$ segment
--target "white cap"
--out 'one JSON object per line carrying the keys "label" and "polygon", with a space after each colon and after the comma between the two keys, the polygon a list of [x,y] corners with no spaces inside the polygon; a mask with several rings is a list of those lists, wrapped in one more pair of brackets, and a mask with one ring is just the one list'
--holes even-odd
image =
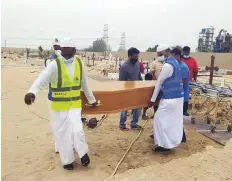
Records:
{"label": "white cap", "polygon": [[166,44],[160,44],[157,48],[157,52],[165,51],[166,50],[170,48],[170,46]]}
{"label": "white cap", "polygon": [[52,41],[52,45],[54,46],[55,45],[59,45],[60,47],[60,43],[56,37],[55,40]]}
{"label": "white cap", "polygon": [[61,47],[68,47],[75,48],[76,46],[74,44],[72,39],[70,38],[64,38],[61,42]]}

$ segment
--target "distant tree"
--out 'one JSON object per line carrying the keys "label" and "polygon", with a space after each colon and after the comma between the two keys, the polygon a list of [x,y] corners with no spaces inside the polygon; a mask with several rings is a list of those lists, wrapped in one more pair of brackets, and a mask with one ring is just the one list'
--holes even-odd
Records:
{"label": "distant tree", "polygon": [[[93,40],[92,46],[88,46],[90,47],[84,49],[84,51],[89,52],[103,52],[107,51],[107,46],[104,40],[102,39],[98,39],[94,41]],[[110,47],[109,48],[110,50]]]}
{"label": "distant tree", "polygon": [[145,51],[148,52],[156,52],[157,50],[158,45],[153,46],[155,47],[150,47]]}
{"label": "distant tree", "polygon": [[94,47],[90,46],[89,47],[84,49],[85,52],[93,52],[93,48]]}
{"label": "distant tree", "polygon": [[94,52],[102,52],[107,51],[107,46],[104,40],[102,39],[98,39],[94,41],[92,45],[93,51]]}

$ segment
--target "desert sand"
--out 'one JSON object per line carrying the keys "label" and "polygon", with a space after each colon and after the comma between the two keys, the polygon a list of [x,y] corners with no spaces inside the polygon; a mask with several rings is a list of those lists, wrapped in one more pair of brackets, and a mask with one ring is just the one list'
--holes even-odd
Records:
{"label": "desert sand", "polygon": [[[12,54],[5,54],[4,67],[2,67],[2,181],[61,181],[65,180],[70,181],[76,180],[83,181],[101,181],[110,176],[118,162],[130,144],[138,134],[138,131],[133,131],[123,132],[118,129],[119,114],[112,114],[98,127],[94,129],[85,128],[85,132],[89,146],[91,163],[88,169],[81,166],[80,161],[76,156],[75,170],[70,172],[63,169],[60,164],[59,155],[54,153],[54,145],[48,122],[47,89],[42,90],[36,98],[35,102],[30,108],[24,104],[24,97],[33,82],[43,68],[43,60],[36,58],[30,58],[25,65],[24,56]],[[127,156],[120,166],[115,177],[110,179],[115,181],[123,180],[127,181],[144,180],[170,181],[175,180],[205,180],[232,180],[231,172],[232,164],[232,144],[231,142],[224,148],[213,141],[190,129],[186,128],[187,137],[188,141],[168,154],[154,154],[152,150],[154,142],[148,137],[152,132],[152,121],[150,120],[139,138],[135,143]],[[90,77],[100,80],[105,80],[105,77],[99,78],[101,69],[97,70],[92,67],[87,67]],[[132,117],[129,115],[128,123]],[[140,124],[145,123],[141,119]],[[102,115],[96,115],[97,118]]]}

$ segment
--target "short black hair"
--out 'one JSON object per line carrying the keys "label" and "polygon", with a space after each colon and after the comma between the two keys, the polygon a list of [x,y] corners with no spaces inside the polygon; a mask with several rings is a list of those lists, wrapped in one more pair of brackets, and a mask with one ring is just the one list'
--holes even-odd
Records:
{"label": "short black hair", "polygon": [[184,52],[190,52],[190,47],[188,46],[184,46],[183,49]]}
{"label": "short black hair", "polygon": [[174,48],[170,53],[172,54],[181,56],[182,54],[181,50],[178,48]]}
{"label": "short black hair", "polygon": [[131,47],[128,51],[128,57],[134,55],[135,54],[139,54],[140,52],[137,48]]}
{"label": "short black hair", "polygon": [[152,74],[148,73],[145,75],[145,80],[152,80],[153,78]]}

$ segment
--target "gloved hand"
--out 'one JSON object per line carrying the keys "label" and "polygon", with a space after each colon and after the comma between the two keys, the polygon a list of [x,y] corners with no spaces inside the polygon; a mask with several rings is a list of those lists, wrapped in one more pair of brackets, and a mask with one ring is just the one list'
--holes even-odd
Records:
{"label": "gloved hand", "polygon": [[92,118],[88,121],[87,126],[90,128],[95,128],[97,126],[98,120],[96,118]]}
{"label": "gloved hand", "polygon": [[34,102],[35,98],[35,95],[32,93],[27,93],[25,96],[24,100],[25,104],[30,105]]}

